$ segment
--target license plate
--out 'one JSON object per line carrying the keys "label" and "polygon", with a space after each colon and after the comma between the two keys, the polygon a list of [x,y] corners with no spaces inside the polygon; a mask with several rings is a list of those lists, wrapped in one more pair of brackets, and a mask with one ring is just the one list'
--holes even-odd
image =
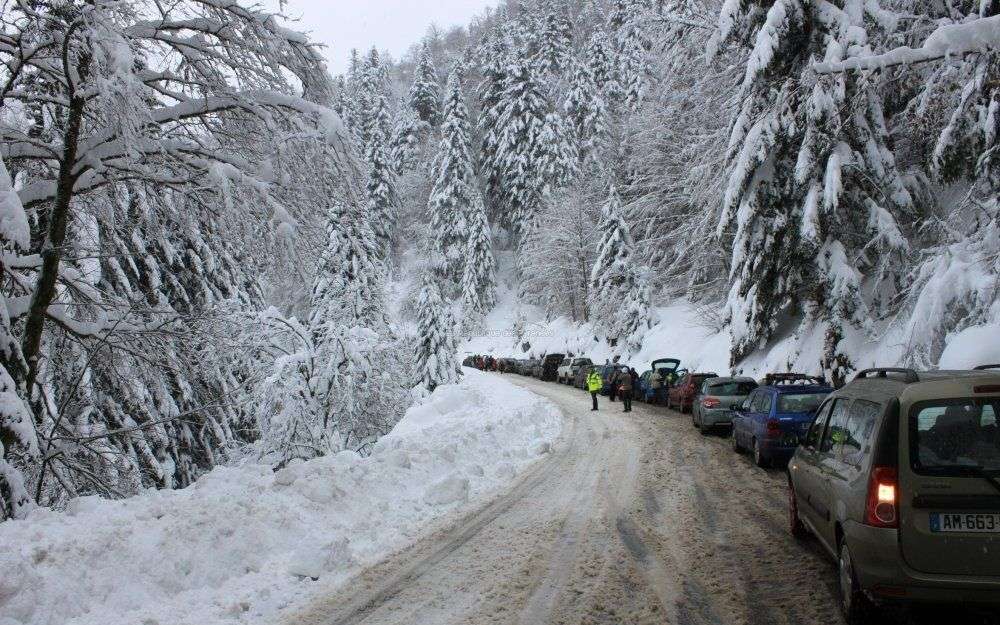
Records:
{"label": "license plate", "polygon": [[931,513],[930,518],[930,531],[935,532],[992,533],[1000,533],[1000,513],[963,513],[959,514],[947,513]]}

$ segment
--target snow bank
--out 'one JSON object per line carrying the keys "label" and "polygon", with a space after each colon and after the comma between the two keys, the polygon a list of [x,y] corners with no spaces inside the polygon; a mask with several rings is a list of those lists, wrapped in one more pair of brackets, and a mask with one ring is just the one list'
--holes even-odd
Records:
{"label": "snow bank", "polygon": [[175,491],[150,491],[130,500],[110,501],[88,498],[76,499],[64,513],[41,509],[32,512],[29,520],[0,523],[0,622],[4,625],[82,625],[86,624],[205,625],[216,623],[275,623],[283,610],[298,606],[346,579],[359,568],[405,546],[502,489],[516,475],[546,452],[561,429],[557,408],[526,391],[495,377],[469,370],[462,383],[441,387],[421,404],[410,409],[393,431],[378,442],[371,458],[348,452],[293,465],[276,472],[263,465],[216,468],[189,488]]}
{"label": "snow bank", "polygon": [[[744,375],[759,378],[770,372],[785,371],[820,374],[825,330],[823,326],[796,326],[774,337],[769,344],[748,355],[734,371],[729,365],[731,338],[730,328],[718,328],[721,310],[702,309],[683,300],[667,306],[657,307],[650,312],[652,326],[643,339],[641,351],[624,362],[641,373],[657,358],[674,357],[681,360],[681,367],[694,371]],[[518,301],[516,291],[510,284],[513,280],[508,262],[502,274],[497,306],[485,320],[485,331],[467,339],[460,349],[463,354],[489,354],[497,357],[536,358],[548,353],[562,353],[589,357],[596,363],[602,363],[614,353],[591,323],[576,322],[566,317],[546,319],[541,309]],[[844,329],[843,348],[858,369],[880,366],[895,366],[906,361],[911,348],[913,328],[892,325],[875,342],[861,329],[849,327]],[[966,368],[982,364],[1000,362],[1000,326],[994,324],[973,327],[944,338],[945,348],[938,366],[942,368]],[[933,302],[921,300],[921,310],[912,317],[934,319],[945,315],[956,284],[973,293],[991,293],[990,285],[971,264],[965,264],[956,275],[947,274],[946,287],[929,291],[935,296]],[[517,325],[523,328],[521,341],[515,337]]]}

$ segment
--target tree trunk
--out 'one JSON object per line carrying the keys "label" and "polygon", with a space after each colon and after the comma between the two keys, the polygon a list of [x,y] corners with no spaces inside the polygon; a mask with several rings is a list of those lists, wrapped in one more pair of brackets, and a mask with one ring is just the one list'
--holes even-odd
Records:
{"label": "tree trunk", "polygon": [[31,300],[26,319],[22,348],[23,354],[28,366],[25,387],[30,396],[37,376],[39,355],[47,310],[55,295],[62,250],[65,240],[71,201],[76,177],[73,172],[76,163],[79,139],[85,105],[85,98],[74,94],[70,99],[68,119],[64,137],[64,148],[57,181],[57,195],[48,220],[48,229],[40,249],[42,264],[37,284]]}

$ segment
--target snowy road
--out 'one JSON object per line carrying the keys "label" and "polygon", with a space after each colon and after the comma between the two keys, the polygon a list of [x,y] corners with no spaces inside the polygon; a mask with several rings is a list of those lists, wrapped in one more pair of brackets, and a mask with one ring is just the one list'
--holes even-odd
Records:
{"label": "snowy road", "polygon": [[566,431],[548,459],[536,465],[504,495],[450,528],[364,572],[339,592],[290,619],[290,625],[422,625],[551,624],[808,625],[834,625],[842,622],[837,610],[834,568],[813,543],[797,544],[785,530],[784,474],[764,471],[733,455],[722,437],[702,437],[683,415],[636,403],[632,414],[622,415],[620,405],[603,401],[600,413],[589,412],[589,396],[574,389],[513,376],[509,379],[555,402],[567,416]]}

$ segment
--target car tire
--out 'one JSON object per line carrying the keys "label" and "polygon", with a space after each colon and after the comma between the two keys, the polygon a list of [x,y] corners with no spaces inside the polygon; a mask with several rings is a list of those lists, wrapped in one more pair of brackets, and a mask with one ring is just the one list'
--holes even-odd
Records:
{"label": "car tire", "polygon": [[763,468],[770,466],[770,462],[762,452],[759,441],[755,438],[753,439],[751,448],[756,466]]}
{"label": "car tire", "polygon": [[731,446],[733,451],[738,454],[743,454],[743,449],[739,442],[738,436],[734,428],[731,433]]}
{"label": "car tire", "polygon": [[848,625],[861,625],[868,622],[874,611],[874,605],[861,588],[858,582],[849,547],[842,537],[838,546],[838,575],[840,590],[840,600],[841,610]]}
{"label": "car tire", "polygon": [[807,537],[809,533],[798,513],[797,497],[790,474],[788,477],[788,511],[789,529],[792,536],[797,539],[803,539]]}
{"label": "car tire", "polygon": [[703,421],[699,421],[698,427],[699,431],[702,436],[707,436],[711,431],[711,427],[705,425]]}

